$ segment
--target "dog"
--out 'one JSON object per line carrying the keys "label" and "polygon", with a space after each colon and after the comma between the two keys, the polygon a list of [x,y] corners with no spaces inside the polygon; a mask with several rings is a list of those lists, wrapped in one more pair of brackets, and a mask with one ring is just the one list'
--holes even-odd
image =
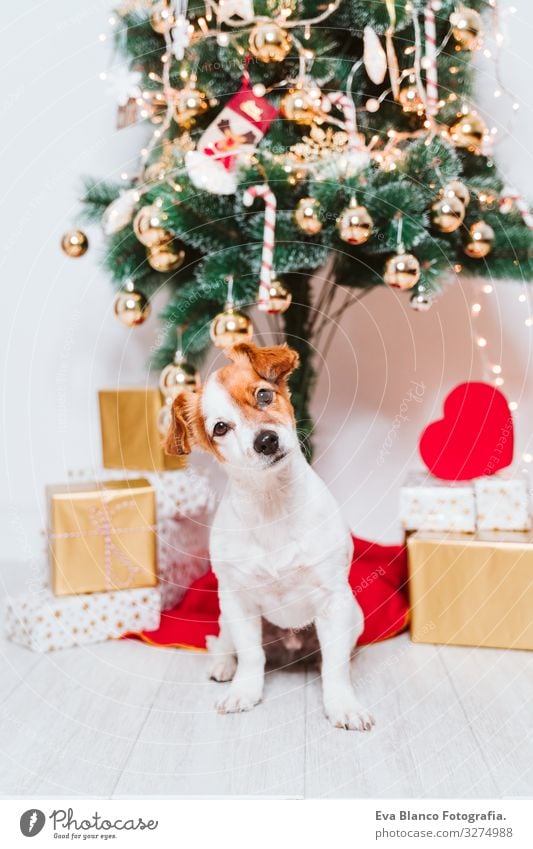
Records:
{"label": "dog", "polygon": [[352,540],[333,495],[305,459],[300,446],[287,380],[299,363],[298,354],[286,345],[262,348],[250,343],[239,343],[226,352],[231,362],[211,374],[200,392],[181,392],[173,402],[171,423],[164,445],[167,454],[188,455],[195,446],[211,453],[226,469],[230,483],[217,511],[210,534],[210,557],[218,582],[221,613],[219,636],[210,638],[209,649],[212,659],[211,678],[231,683],[216,705],[220,713],[247,711],[262,701],[265,664],[262,619],[290,632],[298,643],[299,631],[314,623],[320,647],[324,711],[333,726],[353,730],[370,730],[375,721],[357,700],[350,677],[351,652],[363,630],[364,617],[347,581],[352,553]]}

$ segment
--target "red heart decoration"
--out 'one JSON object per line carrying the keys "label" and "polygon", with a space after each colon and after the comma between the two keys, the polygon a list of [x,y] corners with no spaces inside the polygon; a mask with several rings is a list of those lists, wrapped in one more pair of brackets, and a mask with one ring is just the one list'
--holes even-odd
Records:
{"label": "red heart decoration", "polygon": [[513,458],[514,442],[513,420],[506,398],[499,390],[488,384],[480,382],[466,382],[453,389],[444,400],[444,417],[428,425],[420,437],[419,448],[422,459],[432,474],[443,480],[469,480],[477,477],[491,475],[511,464]]}

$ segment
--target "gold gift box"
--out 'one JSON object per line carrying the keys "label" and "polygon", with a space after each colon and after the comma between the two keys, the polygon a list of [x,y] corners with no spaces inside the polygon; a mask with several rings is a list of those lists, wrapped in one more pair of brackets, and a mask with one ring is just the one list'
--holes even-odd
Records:
{"label": "gold gift box", "polygon": [[408,538],[409,587],[411,606],[411,636],[414,642],[426,643],[523,649],[533,649],[533,532],[490,532],[486,531],[472,535],[417,532]]}
{"label": "gold gift box", "polygon": [[155,586],[157,582],[156,527],[156,502],[154,489],[146,479],[138,479],[127,481],[113,481],[100,484],[78,484],[47,487],[50,568],[52,591],[57,596]]}
{"label": "gold gift box", "polygon": [[164,471],[184,468],[186,464],[184,458],[166,455],[161,445],[162,439],[157,423],[158,415],[163,405],[162,396],[158,388],[140,388],[101,390],[99,394],[100,417],[104,468],[140,471]]}

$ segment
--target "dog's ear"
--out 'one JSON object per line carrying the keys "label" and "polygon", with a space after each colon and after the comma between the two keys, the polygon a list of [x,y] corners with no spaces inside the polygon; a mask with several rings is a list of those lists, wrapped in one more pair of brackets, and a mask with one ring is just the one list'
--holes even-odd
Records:
{"label": "dog's ear", "polygon": [[286,379],[299,365],[299,354],[285,344],[276,346],[261,348],[252,343],[239,343],[228,350],[227,355],[232,361],[236,362],[244,358],[248,360],[254,369],[263,379],[273,382],[279,382]]}
{"label": "dog's ear", "polygon": [[169,455],[186,455],[190,453],[195,440],[200,401],[198,394],[188,391],[179,394],[173,401],[171,413],[171,421],[168,433],[163,442],[165,453]]}

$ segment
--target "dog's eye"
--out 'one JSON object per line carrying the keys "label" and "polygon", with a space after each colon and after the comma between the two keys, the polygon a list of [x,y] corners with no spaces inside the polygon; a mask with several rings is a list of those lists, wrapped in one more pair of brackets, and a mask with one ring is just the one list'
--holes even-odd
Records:
{"label": "dog's eye", "polygon": [[272,403],[274,395],[273,390],[263,388],[259,389],[256,396],[258,405],[262,407],[267,406]]}
{"label": "dog's eye", "polygon": [[215,424],[213,431],[213,436],[224,436],[227,432],[229,430],[229,426],[225,423],[220,421]]}

